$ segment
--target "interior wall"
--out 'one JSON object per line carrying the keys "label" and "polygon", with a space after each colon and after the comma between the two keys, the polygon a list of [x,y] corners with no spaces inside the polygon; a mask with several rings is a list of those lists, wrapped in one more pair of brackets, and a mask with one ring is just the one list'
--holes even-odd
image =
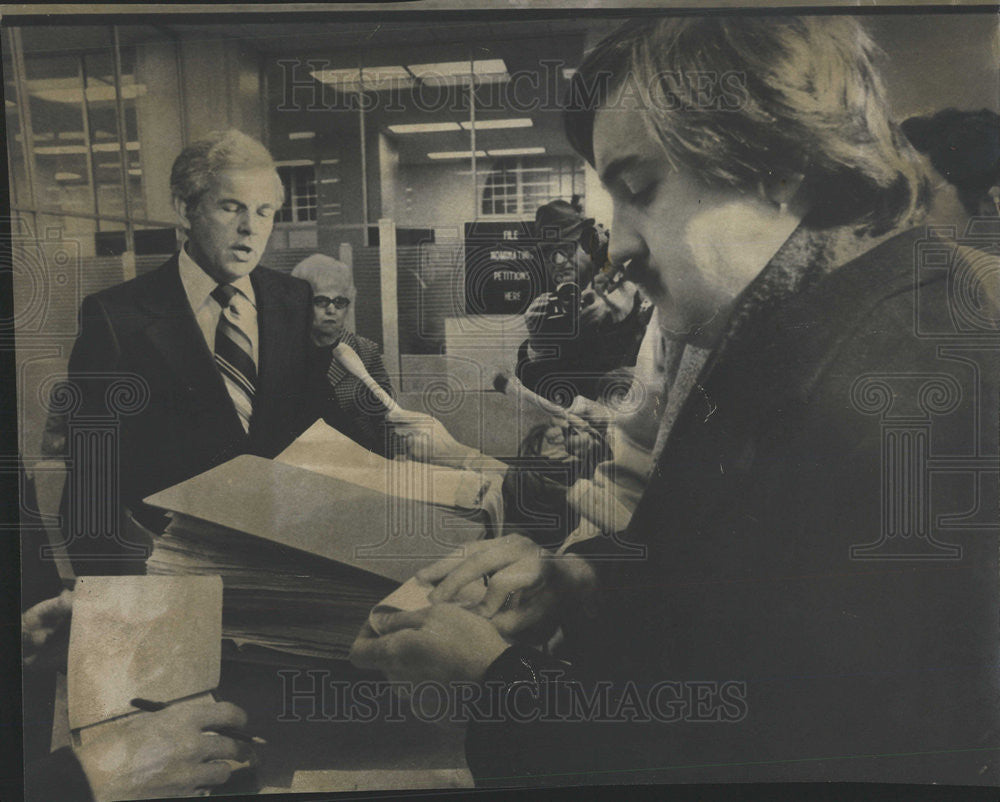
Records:
{"label": "interior wall", "polygon": [[[404,227],[417,228],[455,228],[461,231],[465,223],[475,218],[469,161],[455,161],[449,163],[417,165],[400,165],[395,200],[398,215],[397,224]],[[490,163],[486,160],[479,160],[477,169],[487,170]]]}
{"label": "interior wall", "polygon": [[927,114],[949,107],[970,110],[985,108],[1000,110],[1000,17],[994,12],[903,16],[898,14],[868,17],[865,23],[886,55],[883,72],[893,114],[901,120],[910,116]]}
{"label": "interior wall", "polygon": [[185,116],[189,141],[215,130],[233,127],[259,139],[263,137],[264,126],[259,103],[261,88],[258,56],[254,51],[242,45],[238,40],[197,38],[181,40],[183,70],[183,96]]}
{"label": "interior wall", "polygon": [[147,215],[151,220],[173,222],[176,216],[173,208],[169,184],[170,170],[174,159],[183,147],[181,104],[177,74],[176,52],[173,42],[158,42],[137,45],[136,82],[146,85],[146,92],[136,97],[136,109],[144,178],[143,185]]}

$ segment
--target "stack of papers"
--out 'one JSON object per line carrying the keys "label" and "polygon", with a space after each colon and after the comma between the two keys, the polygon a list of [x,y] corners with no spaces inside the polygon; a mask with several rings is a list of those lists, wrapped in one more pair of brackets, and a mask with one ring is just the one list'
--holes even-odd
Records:
{"label": "stack of papers", "polygon": [[149,574],[194,575],[218,574],[224,576],[223,635],[240,647],[252,645],[296,655],[342,660],[373,606],[396,586],[394,581],[320,558],[314,558],[263,540],[248,547],[246,535],[181,515],[174,515],[169,529],[157,543],[148,564]]}
{"label": "stack of papers", "polygon": [[[221,575],[224,584],[222,634],[240,646],[250,645],[291,655],[343,660],[373,607],[422,567],[449,555],[464,544],[480,539],[486,531],[487,515],[472,505],[466,476],[446,476],[465,473],[435,467],[429,486],[461,492],[462,498],[437,496],[423,501],[413,491],[413,483],[400,483],[407,491],[393,496],[384,491],[399,484],[390,475],[384,488],[346,481],[315,469],[244,455],[146,499],[147,503],[169,511],[172,523],[157,541],[146,568],[151,575]],[[378,469],[373,464],[363,476],[370,479]]]}

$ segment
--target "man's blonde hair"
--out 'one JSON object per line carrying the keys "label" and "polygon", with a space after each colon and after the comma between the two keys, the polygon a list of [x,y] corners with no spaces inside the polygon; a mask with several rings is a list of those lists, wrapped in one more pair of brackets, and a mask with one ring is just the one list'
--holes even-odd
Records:
{"label": "man's blonde hair", "polygon": [[171,170],[170,183],[172,195],[190,207],[196,207],[201,198],[209,189],[218,174],[229,170],[252,169],[268,169],[274,172],[275,205],[278,209],[285,203],[285,191],[272,156],[261,142],[235,129],[215,131],[186,147],[176,159]]}

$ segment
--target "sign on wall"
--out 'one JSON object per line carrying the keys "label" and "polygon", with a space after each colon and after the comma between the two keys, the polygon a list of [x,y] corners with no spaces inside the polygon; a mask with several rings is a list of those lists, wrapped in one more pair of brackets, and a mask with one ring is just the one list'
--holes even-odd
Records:
{"label": "sign on wall", "polygon": [[541,261],[531,223],[522,221],[488,222],[477,221],[465,224],[465,284],[466,314],[473,315],[504,314],[514,315],[523,313],[532,300],[543,291],[545,285]]}

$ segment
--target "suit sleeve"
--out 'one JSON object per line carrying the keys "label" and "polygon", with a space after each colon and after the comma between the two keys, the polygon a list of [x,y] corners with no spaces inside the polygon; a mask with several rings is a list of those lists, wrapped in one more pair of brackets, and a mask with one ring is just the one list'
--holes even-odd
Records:
{"label": "suit sleeve", "polygon": [[87,778],[76,756],[69,747],[64,747],[43,758],[28,764],[25,770],[25,802],[51,802],[56,799],[62,802],[91,802],[94,798]]}
{"label": "suit sleeve", "polygon": [[571,718],[574,705],[582,692],[590,693],[592,684],[567,664],[525,646],[516,645],[509,648],[497,658],[487,671],[482,683],[496,715],[471,720],[466,733],[465,747],[467,763],[478,788],[520,787],[534,785],[554,786],[586,782],[588,772],[595,769],[591,727],[584,722],[558,721],[560,717]]}
{"label": "suit sleeve", "polygon": [[[88,296],[83,302],[80,312],[80,333],[71,353],[68,366],[69,392],[78,398],[75,408],[66,416],[67,430],[71,430],[74,418],[107,415],[107,391],[115,371],[119,366],[121,352],[120,343],[104,303],[97,296]],[[88,468],[74,464],[71,458],[67,463],[67,477],[61,505],[61,526],[74,569],[79,574],[103,571],[94,561],[93,549],[102,550],[102,541],[70,537],[71,511],[78,502],[73,492],[86,492],[87,483],[79,481],[74,473]]]}
{"label": "suit sleeve", "polygon": [[92,374],[106,374],[117,367],[121,351],[120,344],[107,309],[97,296],[89,296],[83,300],[79,316],[80,333],[71,353],[68,368],[68,379],[80,394],[81,400],[80,410],[84,413],[99,412],[105,401],[104,392],[109,380],[107,376],[96,376]]}

